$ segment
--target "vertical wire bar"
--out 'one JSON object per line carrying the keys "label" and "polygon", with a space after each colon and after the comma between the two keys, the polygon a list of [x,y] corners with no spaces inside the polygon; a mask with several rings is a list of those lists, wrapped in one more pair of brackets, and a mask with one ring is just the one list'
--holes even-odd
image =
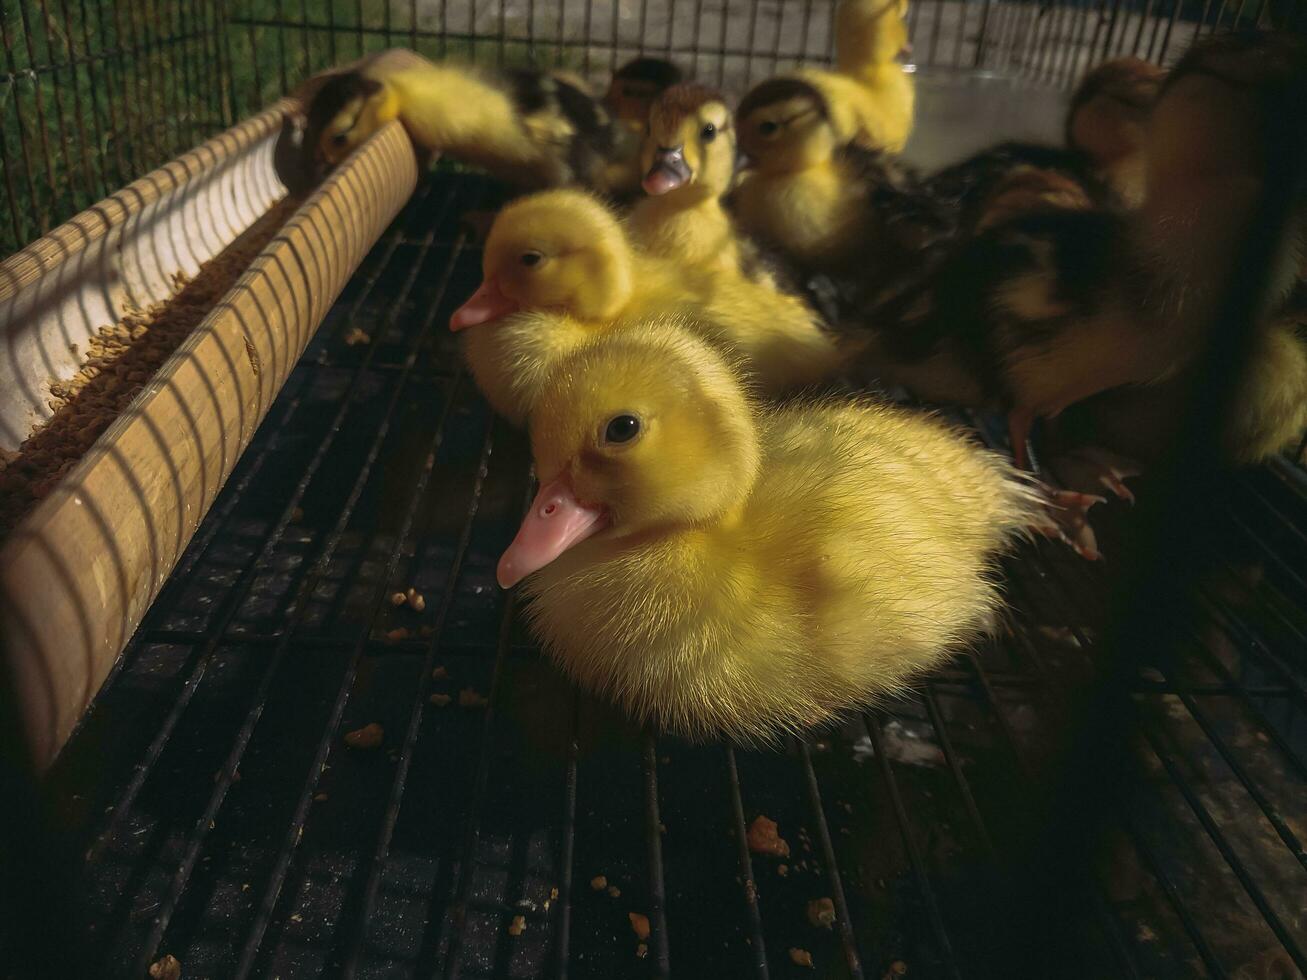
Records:
{"label": "vertical wire bar", "polygon": [[145,40],[145,33],[137,21],[138,6],[134,3],[127,3],[127,19],[133,40],[138,43],[138,51],[130,57],[136,67],[135,73],[137,81],[137,115],[139,122],[138,136],[142,141],[145,154],[142,172],[158,164],[162,158],[158,140],[158,122],[154,109],[157,84],[150,71],[151,60],[150,47]]}
{"label": "vertical wire bar", "polygon": [[[92,112],[105,182],[105,193],[127,182],[128,169],[124,161],[116,104],[115,89],[110,68],[113,60],[106,49],[104,29],[104,14],[102,8],[96,11],[102,50],[93,58],[91,54],[93,46],[87,0],[79,0],[79,9],[82,27],[82,42],[88,61],[88,77]],[[105,129],[99,106],[98,95],[102,95],[108,118],[108,130]],[[114,174],[110,177],[108,168],[110,143],[113,151]],[[97,82],[93,65],[100,66],[101,80]]]}
{"label": "vertical wire bar", "polygon": [[[69,146],[72,136],[64,106],[60,76],[60,70],[55,53],[54,27],[50,19],[46,0],[40,0],[45,54],[50,63],[49,80],[55,111],[54,119],[58,126],[57,139],[58,150],[63,162],[63,181],[70,200],[71,214],[79,209],[86,197],[85,191],[78,192],[74,160]],[[42,79],[37,70],[38,62],[32,51],[32,33],[27,21],[27,6],[23,5],[23,18],[28,40],[28,47],[33,73],[33,83],[39,93],[42,87]],[[86,176],[88,188],[92,183],[88,169]],[[56,221],[67,215],[59,214]],[[65,210],[56,206],[56,212]],[[76,79],[74,70],[74,88]]]}
{"label": "vertical wire bar", "polygon": [[592,71],[591,56],[591,49],[594,0],[586,0],[583,23],[583,46],[582,50],[583,64],[583,74],[588,77]]}
{"label": "vertical wire bar", "polygon": [[[33,86],[34,103],[37,116],[37,134],[41,150],[47,181],[49,204],[51,211],[56,211],[59,207],[56,195],[58,187],[55,176],[48,136],[48,125],[44,109],[44,100],[39,76],[34,70],[37,64],[29,18],[29,10],[26,4],[20,4],[21,23],[28,57],[29,76]],[[43,216],[42,233],[48,232],[50,225],[50,218]]]}
{"label": "vertical wire bar", "polygon": [[559,64],[563,63],[565,47],[564,47],[566,23],[566,0],[558,0],[558,13],[555,31],[555,37],[556,45],[554,57],[554,63]]}
{"label": "vertical wire bar", "polygon": [[[73,38],[73,24],[68,11],[67,0],[62,0],[63,25],[62,34],[68,62],[69,79],[73,94],[74,127],[77,134],[83,175],[86,181],[85,189],[80,197],[87,201],[96,188],[100,186],[91,165],[84,121],[84,113],[78,79],[77,57],[75,52]],[[53,44],[52,35],[54,31],[49,12],[49,0],[40,0],[47,38],[48,52],[53,63]],[[59,83],[57,74],[53,74],[55,94],[58,100]],[[62,118],[62,101],[58,103],[61,114],[61,127],[67,127]],[[70,133],[64,128],[63,137],[66,141]]]}
{"label": "vertical wire bar", "polygon": [[[935,66],[939,64],[938,51],[942,26],[943,11],[944,7],[943,0],[938,0],[933,4],[934,14],[931,30],[930,51],[930,65]],[[960,0],[963,4],[966,0]]]}
{"label": "vertical wire bar", "polygon": [[506,4],[506,0],[498,0],[496,64],[502,69],[505,63],[507,39]]}
{"label": "vertical wire bar", "polygon": [[170,94],[175,98],[175,92],[169,93],[170,86],[165,75],[158,34],[156,29],[160,21],[156,0],[141,0],[141,21],[137,28],[143,49],[151,98],[150,109],[150,125],[156,136],[156,151],[153,165],[158,165],[170,156],[177,142],[175,125],[171,138],[168,131],[175,118],[167,103]]}
{"label": "vertical wire bar", "polygon": [[185,10],[186,0],[169,4],[173,13],[171,50],[175,64],[180,64],[181,81],[178,85],[175,76],[172,82],[176,87],[176,94],[180,109],[177,122],[182,131],[182,144],[178,149],[198,143],[197,134],[198,115],[194,109],[194,93],[200,90],[200,84],[193,74],[192,60],[187,53],[189,41],[183,39],[188,32],[188,21]]}
{"label": "vertical wire bar", "polygon": [[643,736],[642,760],[649,875],[649,919],[651,930],[650,938],[656,977],[670,978],[669,938],[666,915],[666,894],[661,844],[662,829],[659,811],[656,750],[653,735],[646,731]]}
{"label": "vertical wire bar", "polygon": [[215,21],[218,26],[219,51],[221,56],[220,73],[222,84],[219,88],[222,104],[225,125],[229,126],[234,124],[238,115],[236,109],[234,62],[232,54],[232,37],[233,31],[227,11],[228,0],[215,0]]}
{"label": "vertical wire bar", "polygon": [[[38,196],[31,152],[19,94],[18,75],[7,18],[0,16],[0,39],[3,43],[6,59],[6,66],[12,78],[12,103],[21,154],[24,164],[24,174],[27,192],[27,199],[30,203],[30,213],[35,217],[38,234],[43,234],[49,227]],[[18,210],[18,198],[13,196],[10,203],[12,216],[17,220]],[[28,236],[24,233],[19,236],[18,246]]]}
{"label": "vertical wire bar", "polygon": [[958,0],[959,19],[954,40],[954,50],[951,64],[954,69],[960,69],[962,65],[963,42],[965,38],[970,6],[969,0]]}
{"label": "vertical wire bar", "polygon": [[356,0],[356,45],[358,58],[362,58],[365,52],[364,11],[363,0]]}
{"label": "vertical wire bar", "polygon": [[[699,67],[699,56],[700,52],[698,43],[701,33],[701,25],[704,0],[695,0],[693,19],[692,36],[694,40],[692,46],[690,72],[690,77],[697,78]],[[807,0],[810,6],[811,0]]]}
{"label": "vertical wire bar", "polygon": [[109,0],[113,12],[114,34],[114,48],[118,53],[122,83],[122,104],[127,133],[130,140],[131,164],[130,176],[134,177],[148,170],[149,154],[142,119],[146,104],[139,60],[127,52],[131,41],[124,29],[124,21],[120,3]]}
{"label": "vertical wire bar", "polygon": [[939,905],[928,877],[919,847],[911,831],[906,808],[884,746],[878,720],[864,713],[861,719],[871,741],[883,781],[887,789],[898,829],[906,851],[918,891],[925,905],[931,931],[934,935],[949,975],[957,980],[961,980],[950,938],[944,925]]}
{"label": "vertical wire bar", "polygon": [[[509,655],[510,637],[515,609],[515,593],[505,594],[498,633],[491,686],[482,726],[480,746],[473,783],[467,828],[461,857],[458,863],[457,883],[453,908],[453,931],[450,937],[443,980],[457,980],[462,974],[462,960],[467,909],[470,899],[476,851],[480,840],[482,808],[489,781],[489,758],[491,754],[495,721],[505,663]],[[520,503],[520,512],[525,512],[530,502],[530,484],[528,480],[526,494]]]}
{"label": "vertical wire bar", "polygon": [[716,84],[719,89],[724,87],[727,55],[728,22],[730,18],[729,0],[723,0],[723,5],[721,13],[717,50],[718,60],[718,66],[716,76]]}
{"label": "vertical wire bar", "polygon": [[800,67],[808,63],[808,48],[809,36],[812,30],[812,0],[803,0],[803,19],[799,25],[799,63]]}
{"label": "vertical wire bar", "polygon": [[[275,15],[278,21],[277,32],[278,76],[281,95],[290,93],[289,73],[288,71],[286,34],[287,30],[284,6],[284,0],[275,0]],[[390,4],[388,0],[385,5],[387,15],[387,26],[389,26],[389,18]],[[387,31],[387,41],[389,44],[389,31]]]}
{"label": "vertical wire bar", "polygon": [[831,894],[831,898],[837,912],[837,925],[849,975],[854,980],[863,980],[864,976],[856,940],[852,930],[852,922],[844,892],[818,782],[807,743],[800,739],[796,739],[798,752],[801,760],[809,804]]}
{"label": "vertical wire bar", "polygon": [[734,750],[728,743],[725,749],[733,822],[733,833],[746,903],[746,914],[749,927],[749,940],[754,959],[755,971],[760,980],[769,980],[769,975],[764,934],[757,902],[757,892],[747,840],[747,830],[743,807],[741,785]]}
{"label": "vertical wire bar", "polygon": [[745,83],[746,90],[752,84],[754,75],[756,43],[757,37],[758,12],[759,4],[753,1],[749,6],[748,36],[745,45],[746,52]]}
{"label": "vertical wire bar", "polygon": [[[246,111],[254,111],[264,100],[263,81],[259,63],[259,46],[257,30],[252,17],[247,23],[247,35],[253,90],[250,96],[246,101]],[[328,6],[332,4],[333,0],[328,0]]]}
{"label": "vertical wire bar", "polygon": [[570,729],[565,776],[563,827],[559,858],[560,876],[557,899],[559,907],[556,917],[552,958],[554,965],[553,976],[561,980],[566,980],[570,955],[573,867],[575,856],[576,820],[577,816],[579,696],[573,691],[570,706]]}
{"label": "vertical wire bar", "polygon": [[[774,74],[777,70],[780,59],[781,43],[784,19],[784,12],[785,8],[782,4],[775,7],[776,15],[775,33],[770,53],[770,63],[767,73]],[[670,25],[669,27],[669,52],[670,50]]]}
{"label": "vertical wire bar", "polygon": [[615,73],[618,67],[618,52],[621,41],[620,26],[621,3],[614,3],[611,7],[611,45],[608,69],[610,77]]}
{"label": "vertical wire bar", "polygon": [[[308,0],[300,0],[301,47],[304,64],[303,77],[307,78],[314,74],[318,66],[315,64],[312,52],[312,42],[309,27]],[[416,47],[416,40],[414,39],[413,47]]]}
{"label": "vertical wire bar", "polygon": [[326,23],[327,27],[328,55],[330,64],[334,65],[338,63],[339,59],[336,40],[337,33],[335,15],[335,0],[325,0]]}
{"label": "vertical wire bar", "polygon": [[639,15],[639,22],[638,51],[640,55],[644,55],[647,49],[646,44],[649,0],[641,0]]}
{"label": "vertical wire bar", "polygon": [[976,48],[973,63],[973,67],[978,69],[984,66],[986,47],[989,37],[989,29],[991,20],[993,0],[983,0],[980,21],[977,34]]}
{"label": "vertical wire bar", "polygon": [[946,762],[963,802],[963,806],[983,848],[991,859],[997,858],[997,851],[976,802],[968,780],[962,768],[948,732],[932,686],[928,681],[924,686],[922,699],[932,726],[938,738]]}
{"label": "vertical wire bar", "polygon": [[[9,155],[7,130],[0,127],[0,169],[3,173],[5,187],[8,197],[8,211],[12,229],[12,252],[23,248],[25,236],[19,214],[18,195],[15,187],[13,170],[17,167]],[[5,251],[11,251],[10,247],[6,244]]]}

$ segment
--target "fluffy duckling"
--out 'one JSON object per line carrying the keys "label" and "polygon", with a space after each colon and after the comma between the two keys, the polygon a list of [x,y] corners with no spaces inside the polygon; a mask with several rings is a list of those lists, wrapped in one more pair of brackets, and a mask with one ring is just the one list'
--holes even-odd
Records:
{"label": "fluffy duckling", "polygon": [[1033,517],[1033,497],[1010,467],[934,417],[871,402],[818,402],[760,411],[720,355],[687,332],[649,327],[612,333],[560,361],[530,421],[531,443],[541,487],[515,539],[500,561],[497,578],[505,588],[525,579],[528,622],[548,653],[583,687],[617,702],[637,718],[694,738],[719,733],[749,743],[814,725],[891,695],[992,626],[999,606],[993,563]]}
{"label": "fluffy duckling", "polygon": [[[763,391],[772,394],[830,379],[842,364],[842,354],[803,301],[751,281],[741,274],[671,261],[633,247],[621,223],[603,203],[582,191],[556,190],[517,199],[502,210],[489,232],[483,258],[484,282],[451,319],[451,330],[472,328],[465,349],[471,372],[496,409],[507,418],[521,420],[530,412],[546,360],[575,338],[601,333],[632,319],[671,313],[683,315],[694,330],[738,356],[745,371]],[[534,331],[551,331],[550,340],[532,339]]]}
{"label": "fluffy duckling", "polygon": [[[915,105],[915,88],[912,75],[903,70],[902,62],[910,51],[907,22],[908,0],[845,0],[836,9],[836,75],[852,79],[872,95],[872,107],[863,111],[872,146],[897,152],[903,148],[911,131]],[[827,74],[801,70],[799,74],[821,89]]]}
{"label": "fluffy duckling", "polygon": [[[1280,129],[1304,77],[1300,42],[1261,35],[1250,38],[1219,38],[1196,47],[1173,71],[1153,112],[1148,135],[1148,194],[1139,210],[1128,215],[1100,210],[1052,210],[1021,216],[985,230],[954,253],[925,284],[912,287],[872,314],[881,324],[870,355],[880,372],[932,397],[995,402],[1009,412],[1013,450],[1024,464],[1025,439],[1035,418],[1055,416],[1067,406],[1121,385],[1156,385],[1180,372],[1199,350],[1264,180],[1266,155],[1289,141]],[[1286,296],[1300,273],[1303,219],[1297,214],[1297,244],[1286,248],[1277,271],[1277,296]]]}
{"label": "fluffy duckling", "polygon": [[843,140],[830,103],[819,89],[800,78],[777,78],[753,88],[736,111],[740,145],[750,162],[731,198],[731,205],[741,229],[806,272],[865,273],[868,269],[903,257],[912,250],[896,237],[898,230],[885,221],[884,196],[914,196],[915,174],[892,157]]}
{"label": "fluffy duckling", "polygon": [[756,251],[747,241],[742,241],[722,201],[734,182],[736,149],[731,112],[722,94],[701,85],[688,84],[671,87],[652,104],[642,150],[643,187],[647,196],[637,203],[626,220],[631,239],[648,252],[690,264],[710,266],[728,272],[739,270],[753,271],[759,264]]}
{"label": "fluffy duckling", "polygon": [[615,72],[604,98],[605,104],[617,119],[638,138],[643,138],[653,103],[668,89],[683,82],[683,73],[679,67],[667,60],[651,57],[638,57],[628,62]]}
{"label": "fluffy duckling", "polygon": [[[610,186],[615,160],[622,152],[621,134],[607,111],[582,88],[558,74],[522,71],[497,76],[475,67],[432,62],[407,49],[390,49],[311,79],[297,94],[307,107],[301,152],[304,183],[312,183],[345,158],[386,122],[399,118],[424,161],[439,153],[485,169],[496,177],[520,187],[537,188],[579,182],[607,192],[621,190]],[[629,153],[637,147],[628,139]]]}
{"label": "fluffy duckling", "polygon": [[1066,122],[1066,146],[1087,159],[1100,179],[1108,184],[1122,203],[1133,208],[1142,203],[1144,192],[1145,160],[1144,153],[1148,117],[1166,74],[1162,68],[1138,58],[1126,57],[1106,62],[1087,74],[1072,96]]}

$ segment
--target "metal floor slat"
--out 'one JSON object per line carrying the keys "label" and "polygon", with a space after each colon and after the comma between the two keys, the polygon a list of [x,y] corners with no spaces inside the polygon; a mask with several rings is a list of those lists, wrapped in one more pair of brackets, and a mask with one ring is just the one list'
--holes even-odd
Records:
{"label": "metal floor slat", "polygon": [[[987,907],[1022,828],[1021,808],[1048,779],[1066,696],[1095,676],[1093,647],[1113,566],[1089,567],[1052,542],[1033,543],[1004,564],[1012,611],[1001,633],[908,694],[845,724],[772,749],[693,744],[640,732],[611,707],[575,692],[532,646],[493,573],[531,489],[526,438],[492,416],[461,369],[447,317],[479,279],[479,257],[458,227],[459,210],[493,201],[497,191],[477,177],[438,175],[424,185],[342,294],[110,680],[46,781],[46,802],[60,837],[79,854],[93,943],[110,978],[171,952],[189,976],[766,977],[813,975],[792,962],[791,949],[810,952],[818,975],[881,977],[899,959],[917,976],[1002,976],[989,929],[1003,911]],[[1113,808],[1117,844],[1096,873],[1080,951],[1088,975],[1233,975],[1246,963],[1307,942],[1307,924],[1292,897],[1304,891],[1307,790],[1301,559],[1307,487],[1291,467],[1249,474],[1233,498],[1231,527],[1213,531],[1213,574],[1188,620],[1173,624],[1174,646],[1135,672],[1130,695],[1142,725],[1132,799]],[[740,835],[759,813],[776,820],[792,851],[788,860],[747,853]],[[386,730],[380,750],[348,749],[340,736],[373,721]],[[807,902],[829,897],[841,915],[833,931],[809,924]],[[412,584],[427,600],[420,614],[387,600]],[[648,915],[653,932],[640,956],[630,913]],[[494,697],[486,708],[459,706],[462,690]],[[1110,534],[1129,517],[1123,504],[1103,515]]]}

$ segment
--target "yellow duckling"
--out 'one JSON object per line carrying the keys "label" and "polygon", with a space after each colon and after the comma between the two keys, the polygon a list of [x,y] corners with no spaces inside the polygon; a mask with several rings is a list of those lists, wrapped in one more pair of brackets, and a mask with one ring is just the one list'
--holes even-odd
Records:
{"label": "yellow duckling", "polygon": [[755,87],[742,102],[736,114],[740,145],[750,163],[729,201],[742,230],[765,245],[775,249],[805,270],[841,273],[867,270],[883,258],[900,258],[887,228],[877,215],[876,195],[911,191],[914,176],[891,156],[859,147],[843,138],[834,108],[821,91],[804,78],[776,78]]}
{"label": "yellow duckling", "polygon": [[[448,63],[436,64],[407,49],[391,49],[313,78],[296,93],[307,107],[301,154],[305,180],[312,182],[343,160],[386,122],[400,119],[423,161],[438,153],[483,168],[496,177],[521,187],[536,188],[580,182],[604,191],[616,191],[606,184],[622,145],[617,128],[607,111],[587,91],[562,75],[524,70],[497,76],[479,68]],[[638,142],[626,140],[631,153],[638,151]]]}
{"label": "yellow duckling", "polygon": [[826,380],[840,368],[842,356],[811,310],[800,300],[749,280],[741,274],[676,262],[634,248],[617,217],[594,196],[575,190],[555,190],[517,199],[502,210],[488,234],[483,259],[484,280],[478,291],[450,318],[453,331],[472,327],[465,350],[473,376],[496,410],[513,421],[527,417],[550,359],[576,339],[600,334],[618,325],[654,315],[675,314],[685,318],[690,328],[739,357],[744,369],[763,392],[770,394]]}
{"label": "yellow duckling", "polygon": [[760,411],[718,353],[685,331],[650,326],[611,333],[561,360],[531,418],[531,442],[541,487],[497,574],[506,589],[525,577],[529,623],[546,650],[582,686],[617,702],[634,715],[693,738],[720,733],[746,742],[812,726],[896,692],[992,626],[1001,600],[993,578],[993,562],[1034,518],[1034,497],[1008,465],[934,417],[872,402],[829,401]]}
{"label": "yellow duckling", "polygon": [[[836,73],[800,70],[797,74],[824,91],[829,102],[844,102],[858,107],[859,126],[866,134],[871,146],[898,152],[905,146],[912,128],[915,104],[915,88],[912,75],[902,70],[902,57],[910,51],[906,19],[908,0],[844,0],[836,10]],[[863,96],[842,85],[846,77],[861,86]],[[840,99],[831,83],[848,92],[844,99]]]}
{"label": "yellow duckling", "polygon": [[750,267],[756,264],[756,256],[749,246],[743,245],[722,200],[734,182],[736,150],[731,114],[722,94],[699,84],[684,84],[669,89],[652,105],[642,149],[643,188],[647,196],[637,203],[626,221],[632,240],[648,252],[693,264],[733,271],[745,267],[745,254]]}

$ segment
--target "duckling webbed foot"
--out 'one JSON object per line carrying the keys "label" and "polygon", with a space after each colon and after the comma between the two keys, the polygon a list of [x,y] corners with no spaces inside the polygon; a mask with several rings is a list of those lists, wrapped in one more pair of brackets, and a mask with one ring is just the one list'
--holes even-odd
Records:
{"label": "duckling webbed foot", "polygon": [[1106,489],[1119,498],[1133,504],[1136,497],[1126,484],[1126,480],[1141,475],[1142,467],[1135,461],[1099,447],[1088,447],[1059,455],[1049,461],[1049,467],[1063,486],[1094,491]]}
{"label": "duckling webbed foot", "polygon": [[1040,484],[1048,502],[1033,526],[1035,531],[1049,538],[1062,541],[1088,561],[1100,560],[1102,556],[1097,544],[1096,535],[1087,515],[1091,507],[1106,501],[1101,496],[1053,487],[1045,484]]}

